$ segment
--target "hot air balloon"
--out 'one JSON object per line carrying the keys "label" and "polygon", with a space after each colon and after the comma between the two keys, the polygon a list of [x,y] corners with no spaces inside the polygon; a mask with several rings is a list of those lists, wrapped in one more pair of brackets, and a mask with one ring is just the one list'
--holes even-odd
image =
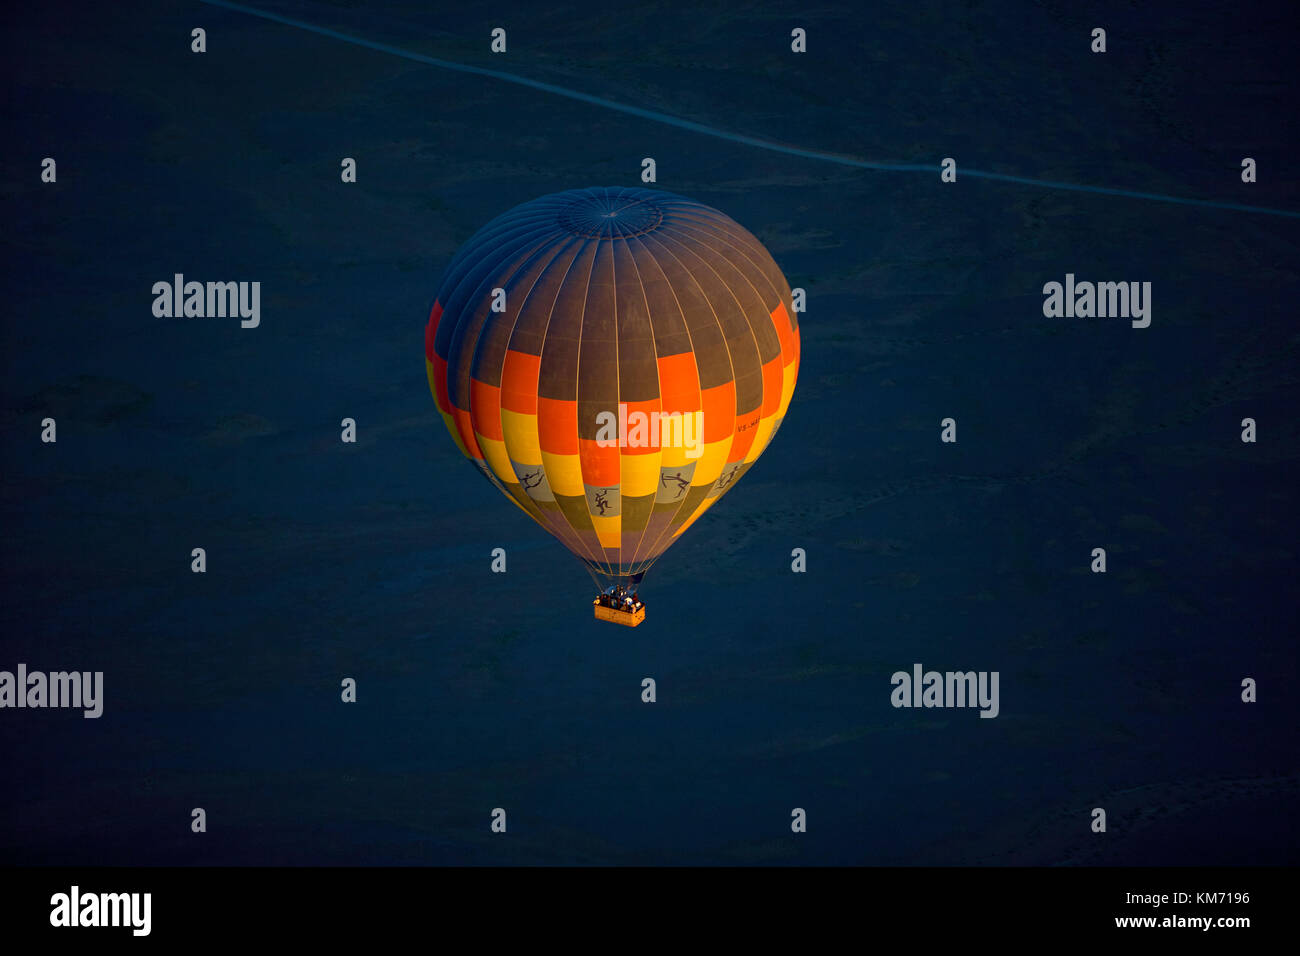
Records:
{"label": "hot air balloon", "polygon": [[791,402],[799,365],[800,337],[788,282],[756,237],[718,210],[679,195],[636,188],[606,187],[562,191],[519,205],[488,223],[465,243],[448,266],[430,311],[425,334],[426,372],[438,408],[456,446],[510,499],[584,563],[601,593],[594,603],[596,617],[634,626],[644,619],[644,606],[633,592],[648,568],[751,467],[776,434]]}

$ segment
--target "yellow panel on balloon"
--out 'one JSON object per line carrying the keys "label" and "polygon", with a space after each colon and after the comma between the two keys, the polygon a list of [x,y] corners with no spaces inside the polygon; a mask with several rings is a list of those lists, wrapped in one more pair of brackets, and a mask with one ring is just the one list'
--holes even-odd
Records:
{"label": "yellow panel on balloon", "polygon": [[482,434],[476,432],[476,438],[486,460],[494,475],[502,482],[506,484],[518,484],[518,479],[506,450],[504,441],[485,438]]}
{"label": "yellow panel on balloon", "polygon": [[501,414],[504,442],[510,458],[522,465],[534,466],[542,464],[537,415],[514,412],[503,408]]}
{"label": "yellow panel on balloon", "polygon": [[540,452],[542,464],[553,494],[574,497],[585,497],[585,492],[579,454],[563,455],[546,452]]}
{"label": "yellow panel on balloon", "polygon": [[772,429],[777,417],[775,414],[760,420],[757,431],[749,452],[745,459],[746,462],[752,462],[758,458],[765,448],[772,434]]}
{"label": "yellow panel on balloon", "polygon": [[591,519],[601,547],[606,548],[620,548],[620,541],[621,517],[617,515],[604,517],[593,515]]}
{"label": "yellow panel on balloon", "polygon": [[697,465],[692,477],[692,486],[710,485],[720,477],[734,438],[730,436],[722,440],[705,445],[703,454],[697,459]]}
{"label": "yellow panel on balloon", "polygon": [[620,457],[620,490],[623,497],[642,497],[655,494],[657,489],[660,475],[660,455],[653,453],[645,454],[625,454]]}
{"label": "yellow panel on balloon", "polygon": [[798,368],[798,362],[792,362],[784,367],[781,400],[777,413],[777,417],[783,417],[786,413],[793,394]]}

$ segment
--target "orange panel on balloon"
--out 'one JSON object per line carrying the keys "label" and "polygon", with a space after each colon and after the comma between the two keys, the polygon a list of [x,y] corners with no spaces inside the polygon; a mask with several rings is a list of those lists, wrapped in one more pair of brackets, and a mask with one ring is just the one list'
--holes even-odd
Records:
{"label": "orange panel on balloon", "polygon": [[525,353],[507,349],[502,372],[501,395],[502,406],[508,410],[523,414],[532,415],[537,413],[540,356]]}
{"label": "orange panel on balloon", "polygon": [[704,442],[709,443],[720,441],[732,435],[735,427],[735,382],[728,382],[705,390],[701,394],[703,414]]}
{"label": "orange panel on balloon", "polygon": [[574,455],[579,453],[578,433],[577,401],[539,398],[537,400],[540,445],[544,452],[560,455]]}
{"label": "orange panel on balloon", "polygon": [[503,440],[501,417],[500,389],[471,378],[471,416],[475,430],[486,438],[496,440]]}
{"label": "orange panel on balloon", "polygon": [[613,486],[619,484],[620,466],[620,447],[616,444],[603,447],[595,440],[584,439],[579,442],[579,451],[583,481],[586,485],[602,487]]}

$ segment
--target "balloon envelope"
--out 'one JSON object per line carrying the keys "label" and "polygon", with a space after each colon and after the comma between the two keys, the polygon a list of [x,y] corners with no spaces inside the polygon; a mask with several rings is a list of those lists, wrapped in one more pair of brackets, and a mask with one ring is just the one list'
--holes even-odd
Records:
{"label": "balloon envelope", "polygon": [[438,408],[455,443],[501,491],[560,541],[604,582],[623,583],[643,572],[754,463],[780,427],[795,387],[801,342],[788,283],[760,241],[718,210],[675,194],[632,188],[573,189],[527,202],[492,220],[461,248],[447,269],[425,327],[426,372]]}

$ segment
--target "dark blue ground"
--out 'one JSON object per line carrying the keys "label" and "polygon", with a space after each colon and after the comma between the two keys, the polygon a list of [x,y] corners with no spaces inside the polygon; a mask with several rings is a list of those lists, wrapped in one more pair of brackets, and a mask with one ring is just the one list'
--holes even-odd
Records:
{"label": "dark blue ground", "polygon": [[[1297,861],[1297,272],[1298,220],[924,174],[861,171],[730,143],[485,78],[450,72],[197,2],[118,6],[30,5],[6,12],[0,35],[9,91],[0,127],[5,305],[0,423],[0,668],[104,670],[106,714],[0,710],[0,863],[1288,863]],[[263,8],[446,60],[488,66],[750,135],[884,162],[931,163],[1298,210],[1291,6],[1117,5],[1084,15],[1071,3],[834,4],[809,14],[775,3],[724,13],[625,5],[478,4],[435,14],[424,4],[268,3]],[[474,229],[512,205],[560,188],[637,182],[642,156],[658,159],[660,187],[713,204],[753,231],[808,298],[799,386],[781,435],[737,489],[692,528],[647,578],[648,623],[629,631],[590,620],[591,584],[579,564],[473,472],[442,429],[422,369],[423,320],[444,265]],[[1001,716],[891,708],[889,674],[919,661],[930,668],[1001,671]],[[1154,322],[1043,319],[1041,286],[1065,276],[1153,282]],[[151,285],[178,272],[198,280],[261,280],[263,321],[153,318]],[[509,29],[508,55],[487,54],[494,25]],[[788,53],[791,27],[809,29],[809,54]],[[1088,54],[1088,33],[1106,26],[1111,52]],[[1108,548],[1109,574],[1087,573],[1094,546]],[[358,158],[359,183],[339,183],[341,157]],[[510,573],[489,574],[489,551],[506,547]],[[943,417],[958,418],[959,444],[938,443]],[[1239,182],[1241,156],[1259,160],[1260,182]],[[1105,837],[1087,831],[1094,806],[1111,815]],[[510,833],[491,835],[488,813],[506,807]],[[208,29],[208,54],[188,52],[192,27]],[[58,159],[58,184],[38,182],[42,157]],[[58,418],[58,445],[38,441],[44,416]],[[359,443],[338,442],[342,417],[358,420]],[[1259,421],[1258,444],[1238,441],[1243,416]],[[789,573],[791,548],[808,550],[808,574]],[[344,676],[359,680],[359,703],[339,703]],[[1258,704],[1238,701],[1244,676],[1259,680]],[[194,546],[208,549],[208,574],[189,573]],[[808,833],[788,832],[794,806],[808,809]],[[658,680],[659,703],[640,703],[642,677]],[[189,832],[194,806],[208,810],[209,833]]]}

